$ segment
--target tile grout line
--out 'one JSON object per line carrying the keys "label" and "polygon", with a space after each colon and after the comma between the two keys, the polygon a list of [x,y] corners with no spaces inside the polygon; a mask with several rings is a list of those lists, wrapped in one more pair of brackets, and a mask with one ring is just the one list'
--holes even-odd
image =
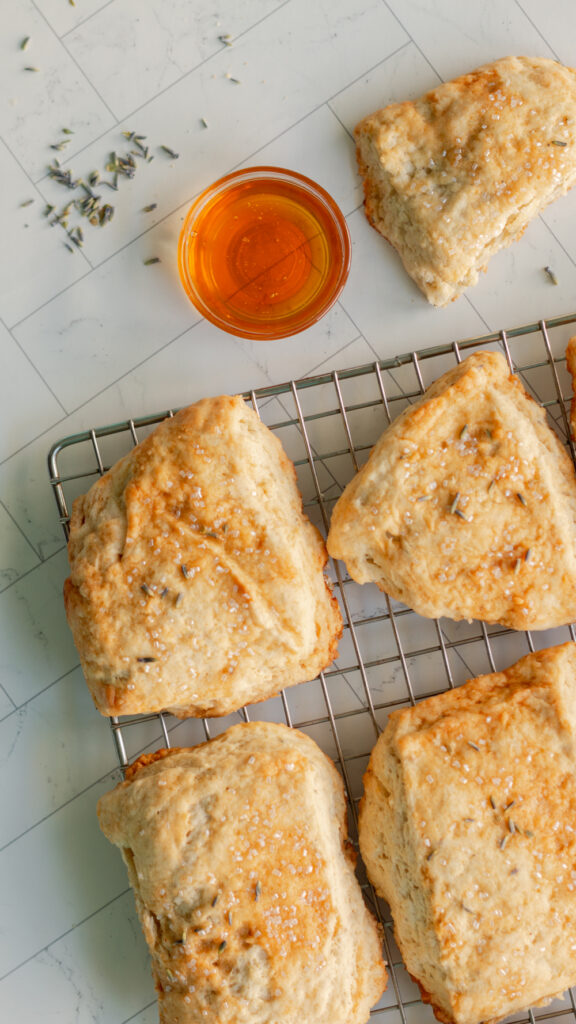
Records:
{"label": "tile grout line", "polygon": [[[337,120],[340,124],[347,135],[349,136],[353,143],[355,143],[355,139],[353,131],[347,128],[347,127],[332,106],[332,99],[327,104],[333,115]],[[356,211],[350,211],[351,213]]]}
{"label": "tile grout line", "polygon": [[141,1014],[146,1010],[158,1004],[156,999],[147,1004],[134,1014],[124,1020],[121,1024],[129,1024],[137,1018]]}
{"label": "tile grout line", "polygon": [[[223,44],[219,48],[186,71],[182,73],[179,77],[156,93],[151,98],[121,117],[118,117],[110,110],[115,122],[115,127],[120,128],[121,122],[126,122],[136,115],[151,103],[174,87],[178,85],[188,76],[192,74],[225,50],[230,48]],[[284,0],[284,2],[278,5],[275,9],[264,16],[235,37],[236,40],[240,39],[291,2],[291,0]],[[105,138],[111,129],[109,128],[72,154],[72,159],[74,159],[99,141]],[[50,26],[57,39],[61,40],[65,37],[58,37],[51,25]],[[95,86],[92,86],[99,97],[104,102]],[[83,71],[85,79],[92,85],[91,81]],[[68,48],[64,46],[67,53],[72,57]],[[96,11],[90,17],[97,15],[100,11]]]}
{"label": "tile grout line", "polygon": [[8,328],[11,331],[19,327],[29,319],[58,298],[65,294],[68,290],[78,284],[91,274],[99,265],[93,266],[87,259],[83,251],[79,254],[83,256],[88,264],[88,269],[75,280],[66,285],[47,299],[18,320]]}
{"label": "tile grout line", "polygon": [[[67,419],[76,414],[97,398],[129,376],[137,369],[143,366],[157,355],[164,351],[183,337],[189,332],[206,321],[202,318],[191,324],[153,352],[132,366],[124,373],[110,382],[79,405],[70,409],[66,416],[57,420],[21,447],[0,461],[0,467],[7,463],[12,459],[53,430]],[[343,305],[343,310],[350,319],[356,329],[361,333]],[[246,352],[249,359],[258,367],[258,363]],[[49,557],[64,549],[60,547],[57,552],[53,552]],[[8,587],[19,581],[15,580]],[[355,212],[359,207],[350,212]],[[275,383],[268,378],[270,383]]]}
{"label": "tile grout line", "polygon": [[22,172],[27,178],[31,187],[37,190],[38,188],[37,183],[31,176],[17,155],[16,155],[3,134],[0,139],[5,148]]}
{"label": "tile grout line", "polygon": [[[349,346],[353,345],[360,340],[364,340],[368,344],[364,336],[357,326],[341,304],[338,299],[336,305],[340,307],[345,316],[347,316],[351,323],[358,333],[351,339],[334,352],[327,358],[321,360],[304,373],[304,377],[311,377],[317,374],[318,369],[329,360],[331,360],[347,350]],[[285,396],[278,395],[274,396],[279,400]]]}
{"label": "tile grout line", "polygon": [[[327,466],[317,451],[316,446],[312,445],[312,449],[315,463],[318,461],[322,463],[327,474],[332,480],[329,490],[336,486],[342,493],[342,487],[341,483],[334,474],[331,468]],[[293,414],[285,400],[289,396],[285,395],[279,395],[275,398],[286,416],[290,418]],[[346,673],[340,670],[339,669],[339,674],[346,682],[348,684]],[[348,344],[352,344],[359,339],[358,337],[351,342]],[[295,429],[299,430],[298,425]],[[323,494],[327,493],[324,489]],[[349,346],[343,346],[346,348]],[[324,535],[324,540],[326,539]]]}
{"label": "tile grout line", "polygon": [[[328,358],[331,359],[341,354],[358,341],[363,340],[373,352],[364,335],[358,329],[355,323],[338,300],[337,304],[344,314],[347,317],[358,332],[356,336],[339,349]],[[342,488],[341,482],[337,478],[331,468],[326,465],[321,456],[318,455],[315,446],[313,446],[315,457],[322,463],[327,474],[332,480],[330,487],[336,486],[341,492]],[[293,414],[284,399],[288,396],[276,395],[276,400],[283,410],[285,415],[291,418]],[[328,360],[324,359],[307,371],[305,376],[311,376]],[[339,672],[349,686],[345,672]],[[358,696],[351,686],[350,687],[355,696]]]}
{"label": "tile grout line", "polygon": [[576,261],[571,255],[562,242],[558,237],[552,227],[546,221],[543,216],[544,211],[538,216],[540,220],[547,230],[552,236],[564,253],[568,258],[572,264],[576,266]]}
{"label": "tile grout line", "polygon": [[[259,145],[257,149],[232,166],[231,170],[235,170],[247,161],[254,157],[268,146],[272,145],[298,125],[318,112],[325,106],[341,125],[342,123],[330,105],[334,99],[352,85],[354,85],[367,75],[368,75],[390,58],[394,56],[411,44],[409,40],[391,53],[389,53],[371,67],[366,69],[358,76],[350,81],[340,89],[337,90],[307,111],[281,131],[267,140],[263,145]],[[342,125],[347,135],[349,133],[343,124]],[[171,215],[177,211],[173,210]]]}
{"label": "tile grout line", "polygon": [[231,166],[230,171],[235,170],[248,160],[251,160],[262,150],[275,143],[291,130],[316,113],[324,107],[328,105],[329,100],[326,99],[311,108],[271,138],[262,146],[253,151]]}
{"label": "tile grout line", "polygon": [[[341,300],[338,301],[344,311],[358,331],[360,335],[373,353],[377,361],[380,362],[382,358],[371,343],[360,330],[354,319],[346,308]],[[388,370],[388,371],[392,379],[398,388],[401,396],[405,394],[403,386],[395,379],[392,369]],[[480,313],[478,313],[472,303],[468,300],[474,311],[490,333],[490,328]]]}
{"label": "tile grout line", "polygon": [[[92,781],[82,789],[76,792],[61,804],[57,807],[45,814],[26,828],[20,833],[7,841],[0,848],[0,856],[10,847],[24,838],[37,828],[63,810],[75,801],[83,796],[95,787],[103,783],[109,777],[122,770],[116,759],[116,764],[102,775]],[[111,756],[114,757],[113,751]]]}
{"label": "tile grout line", "polygon": [[[404,387],[396,377],[394,373],[395,368],[389,367],[386,372],[398,389],[398,394],[392,397],[395,400],[407,398],[407,393]],[[361,335],[374,355],[379,364],[387,358],[376,351],[376,347],[368,339],[365,335]],[[401,355],[416,350],[416,342],[411,340],[409,348],[405,350],[405,353],[397,352],[394,354]],[[345,311],[355,326],[357,326],[350,313],[346,310]],[[411,403],[411,399],[407,400]],[[362,209],[360,207],[356,209]]]}
{"label": "tile grout line", "polygon": [[[390,53],[385,58],[374,65],[364,70],[360,75],[353,79],[342,88],[338,90],[330,96],[314,107],[310,109],[295,121],[276,135],[268,139],[265,144],[246,156],[240,161],[232,166],[229,170],[233,170],[246,161],[250,159],[264,148],[272,144],[293,128],[324,106],[328,107],[333,115],[337,116],[330,105],[333,99],[350,86],[361,79],[364,75],[368,74],[377,67],[405,48],[410,42],[411,38]],[[186,206],[193,200],[195,193],[184,202],[186,203],[181,204],[169,211],[161,218],[148,228],[136,235],[128,242],[116,250],[99,263],[92,264],[87,260],[92,270],[102,266],[140,238],[141,238],[171,217],[183,206]],[[13,327],[17,327],[60,295],[64,293],[70,288],[74,287],[77,281],[75,281],[68,285],[45,302],[31,311],[14,324]],[[73,159],[87,149],[100,139],[105,137],[111,129],[108,130],[77,151],[73,155]],[[175,85],[188,75],[194,71],[204,63],[211,59],[215,54],[201,62],[183,75],[182,78],[173,83],[169,86],[167,86],[165,91]],[[275,13],[291,1],[285,0],[285,3],[263,18],[245,31],[247,32]],[[35,182],[31,179],[33,185],[38,188],[38,182],[45,180],[42,178]],[[242,33],[236,38],[238,38],[247,33]],[[119,121],[117,121],[116,127],[119,127]],[[223,52],[220,49],[217,53]],[[126,116],[131,117],[132,113]],[[141,106],[146,106],[146,103]],[[82,280],[82,277],[77,280]]]}
{"label": "tile grout line", "polygon": [[[143,237],[153,229],[170,217],[174,215],[180,207],[180,205],[171,211],[170,211],[162,218],[149,228],[145,229],[144,231],[137,235],[132,238],[129,242],[122,246],[113,253],[100,263],[94,265],[90,264],[91,269],[87,271],[87,273],[83,275],[75,281],[61,290],[60,292],[53,296],[34,310],[32,311],[20,320],[16,322],[13,326],[14,329],[19,326],[36,313],[58,297],[63,294],[71,288],[81,280],[82,280],[90,274],[91,270],[95,269],[95,267],[99,267],[104,265],[104,264],[124,250],[130,245],[137,241],[139,238]],[[282,137],[285,133],[289,131],[296,125],[300,123],[308,117],[312,115],[316,110],[321,109],[322,106],[326,106],[331,111],[332,115],[336,117],[338,121],[342,124],[339,117],[334,111],[330,105],[333,99],[341,93],[346,88],[355,81],[357,81],[365,75],[369,73],[371,69],[369,68],[363,71],[361,75],[360,75],[350,83],[347,83],[347,85],[333,94],[325,100],[320,104],[308,111],[299,118],[288,127],[278,134],[267,141],[265,145],[269,145],[278,139]],[[384,61],[380,61],[373,67],[377,67],[380,64],[389,59],[395,54],[399,52],[403,49],[409,44],[412,37],[407,33],[409,39],[399,47],[390,54],[387,55]],[[82,407],[82,405],[87,403],[83,403],[74,410],[67,412],[65,408],[44,379],[41,374],[39,374],[47,387],[48,387],[50,391],[53,395],[55,399],[61,407],[66,414],[66,415],[70,415],[72,411],[73,412]],[[112,382],[103,389],[95,395],[91,396],[93,398],[105,391],[108,387],[112,386],[116,382]],[[281,9],[281,7],[279,7],[274,9],[276,10],[265,17],[269,17],[277,11]],[[12,452],[8,459],[14,455],[23,450],[24,449],[20,449],[16,452]],[[248,159],[255,154],[250,154],[249,156],[244,158],[243,162]],[[177,338],[182,335],[177,335],[176,338],[170,339],[172,340],[166,344],[169,344]],[[37,373],[39,372],[32,362],[31,364]],[[161,350],[167,346],[163,346],[156,351],[163,351]],[[251,28],[256,27],[254,26],[261,22],[256,22]],[[63,422],[60,420],[53,424],[53,426],[57,425],[57,422]],[[32,440],[35,440],[43,434],[41,434]],[[391,12],[394,17],[398,20],[393,12]],[[142,363],[136,364],[136,366],[142,365]],[[344,126],[343,126],[345,131],[349,134]],[[259,147],[260,150],[265,147]],[[283,3],[282,7],[286,5]],[[14,337],[11,330],[12,337]],[[404,26],[402,26],[405,32]],[[247,32],[252,29],[248,29]],[[264,18],[260,21],[265,20]],[[237,164],[233,166],[238,166]],[[121,377],[117,379],[122,379]],[[187,72],[188,75],[190,72]],[[93,143],[90,143],[91,146]],[[86,400],[90,401],[91,399]],[[254,152],[258,152],[258,150]]]}
{"label": "tile grout line", "polygon": [[0,467],[25,450],[32,444],[48,434],[67,419],[76,414],[91,402],[103,394],[110,388],[116,385],[153,358],[200,324],[205,322],[202,318],[187,327],[140,361],[132,366],[124,373],[119,376],[77,406],[71,409],[66,415],[53,423],[4,459],[0,460]]}
{"label": "tile grout line", "polygon": [[[230,165],[224,174],[230,173],[255,156],[264,149],[273,144],[294,128],[326,106],[335,117],[334,112],[330,106],[332,99],[344,90],[340,88],[338,91],[304,113],[289,125],[270,138],[266,142],[234,164]],[[94,269],[98,269],[119,254],[127,249],[132,244],[178,213],[183,207],[187,208],[200,192],[195,192],[182,203],[173,208],[147,228],[104,258],[101,262],[94,264]],[[35,310],[19,321],[17,326],[30,316],[34,314]],[[368,74],[374,68],[369,68],[362,74]],[[373,67],[376,67],[385,61],[381,61]],[[364,75],[360,75],[355,81],[359,80]],[[66,287],[74,287],[74,283]],[[406,44],[398,49],[403,49]]]}
{"label": "tile grout line", "polygon": [[[115,0],[109,0],[99,8],[88,15],[74,26],[64,32],[60,38],[62,39],[74,32],[79,27],[85,24],[115,2]],[[269,17],[288,4],[291,0],[284,0],[284,2],[279,4],[271,11],[246,28],[232,39],[232,43],[241,38],[254,28],[262,21]],[[214,53],[222,52],[222,49],[229,48],[224,43],[221,48]],[[203,60],[207,61],[215,54],[213,54]],[[165,87],[170,89],[170,86]],[[188,72],[183,73],[187,74]]]}
{"label": "tile grout line", "polygon": [[[28,836],[34,829],[60,812],[90,791],[94,786],[99,785],[111,776],[120,771],[121,767],[117,762],[113,766],[83,787],[62,803],[35,821],[16,836],[9,840],[0,847],[0,855],[11,846]],[[147,751],[151,745],[156,744],[162,740],[162,733],[160,732],[141,746],[138,746],[137,750],[130,757],[139,756]],[[172,732],[181,725],[181,721],[174,721],[167,731]],[[351,688],[355,697],[358,697],[358,695],[352,686]],[[33,700],[41,694],[36,694],[29,699]],[[339,673],[345,680],[345,673],[341,671]],[[68,672],[65,676],[61,676],[60,679],[66,678],[66,675],[72,674]],[[22,705],[17,711],[22,710],[26,705]],[[53,940],[53,942],[58,942],[57,938]],[[110,756],[114,757],[114,753]],[[57,683],[59,680],[55,680]]]}
{"label": "tile grout line", "polygon": [[394,11],[390,6],[387,0],[382,0],[382,2],[392,16],[405,32],[424,60],[432,70],[441,83],[444,80],[432,63],[421,47]]}
{"label": "tile grout line", "polygon": [[53,946],[81,926],[101,912],[109,907],[131,891],[129,886],[66,930],[60,935],[46,944],[28,957],[19,964],[0,976],[0,983],[9,977],[44,952],[48,951]]}
{"label": "tile grout line", "polygon": [[[108,778],[121,770],[121,766],[112,752],[112,756],[116,763],[102,774],[81,789],[73,793],[70,797],[35,821],[21,832],[10,839],[0,847],[0,855],[11,846],[22,839],[36,828],[57,814],[76,800],[83,796],[91,789],[101,784]],[[149,747],[162,741],[162,733],[160,732],[142,746],[138,747],[131,757],[141,756]],[[20,710],[42,693],[72,673],[76,669],[72,669],[29,700],[5,717],[5,719]],[[182,724],[181,720],[175,720],[167,730],[171,733]],[[0,722],[6,720],[1,718]]]}
{"label": "tile grout line", "polygon": [[[187,71],[172,83],[155,93],[151,100],[146,101],[135,108],[121,120],[125,120],[132,117],[170,89],[181,82],[188,76],[221,53],[230,48],[225,44],[212,54],[205,58],[192,68]],[[285,0],[253,24],[235,37],[235,39],[239,39],[270,18],[273,17],[280,11],[291,3],[291,0]]]}
{"label": "tile grout line", "polygon": [[70,51],[66,45],[58,35],[52,25],[46,17],[41,9],[37,6],[36,0],[30,0],[31,4],[47,26],[51,34],[64,50],[79,72],[82,78],[94,92],[113,119],[116,125],[118,125],[118,119],[115,114],[101,95],[99,91]]}
{"label": "tile grout line", "polygon": [[56,394],[46,380],[43,375],[13,333],[11,328],[8,327],[4,320],[0,316],[0,322],[5,328],[15,344],[23,356],[29,364],[60,407],[65,415],[67,416],[68,412]]}
{"label": "tile grout line", "polygon": [[[28,313],[13,325],[13,328],[17,328],[54,300],[72,288],[92,271],[99,269],[141,239],[178,213],[183,207],[187,208],[193,200],[200,193],[195,193],[186,200],[170,210],[152,224],[134,236],[99,262],[90,264],[91,268],[85,275],[66,286],[53,296]],[[282,137],[285,133],[327,104],[327,100],[313,108],[288,127],[268,141],[264,145],[235,164],[230,166],[225,172],[227,174],[234,170],[261,150],[272,144]]]}
{"label": "tile grout line", "polygon": [[[94,393],[85,401],[67,411],[66,416],[56,421],[42,431],[20,448],[13,452],[8,456],[0,461],[0,467],[6,463],[21,452],[47,434],[66,419],[74,415],[87,405],[92,401],[123,380],[137,369],[144,365],[161,352],[166,350],[170,345],[177,341],[190,331],[205,321],[201,316],[198,320],[192,323],[147,356],[138,362],[134,364],[124,373],[108,383],[98,391]],[[107,257],[98,267],[107,262],[120,252],[129,247],[133,242],[128,242],[113,254]],[[16,327],[23,323],[30,316],[34,316],[34,311],[25,317],[14,326]],[[249,359],[258,366],[257,362],[248,354]],[[356,207],[349,213],[353,213],[361,207]],[[75,282],[62,291],[64,292],[74,285]],[[44,305],[48,305],[53,300],[48,300]],[[326,104],[324,103],[319,105],[318,109]],[[172,216],[174,211],[166,216]],[[147,229],[144,234],[153,229]],[[309,115],[304,115],[303,119]],[[161,220],[156,223],[161,223]],[[269,379],[271,384],[273,382]]]}
{"label": "tile grout line", "polygon": [[[164,345],[132,367],[124,374],[114,380],[84,402],[70,411],[66,417],[60,419],[48,427],[34,438],[15,452],[11,453],[6,459],[0,461],[0,467],[8,462],[38,440],[45,435],[50,433],[60,423],[64,423],[70,416],[74,415],[96,398],[105,393],[109,388],[113,387],[134,372],[134,370],[144,365],[161,352],[164,351],[177,341],[204,321],[200,319],[172,338]],[[42,558],[39,552],[36,552],[40,560],[39,564],[29,570],[7,585],[1,593],[8,590],[38,568],[51,558],[60,553],[66,548],[65,543],[62,547],[53,552],[46,558]],[[348,317],[358,333],[356,337],[351,341],[356,341],[360,337],[364,337],[358,328],[356,324],[345,308],[338,302],[344,313]],[[258,362],[247,353],[249,359],[258,367]],[[26,538],[31,547],[36,550],[30,541]],[[370,350],[374,351],[371,345]],[[264,376],[268,377],[267,372]]]}
{"label": "tile grout line", "polygon": [[105,266],[108,262],[116,257],[178,212],[181,206],[188,206],[191,200],[187,200],[184,204],[180,204],[148,227],[134,236],[128,241],[96,263],[92,264],[81,249],[81,255],[84,255],[89,265],[87,272],[65,286],[58,292],[33,309],[12,325],[12,329],[16,329],[51,303],[74,287],[93,272]]}
{"label": "tile grout line", "polygon": [[484,326],[488,334],[493,333],[491,326],[476,307],[470,298],[468,294],[464,294],[463,298],[464,297],[476,315],[477,315]]}
{"label": "tile grout line", "polygon": [[[401,51],[413,41],[408,32],[409,39],[404,43],[374,65],[366,69],[358,76],[314,107],[310,109],[295,121],[276,135],[268,139],[265,144],[257,149],[237,163],[231,166],[230,170],[233,170],[246,161],[250,159],[264,148],[272,144],[293,128],[324,106],[327,106],[333,115],[337,116],[330,105],[333,100],[337,96],[351,85],[358,81],[377,67]],[[53,296],[28,313],[23,317],[12,325],[13,329],[19,326],[46,306],[61,295],[65,293],[76,284],[87,276],[91,271],[105,265],[109,261],[122,252],[132,244],[144,236],[178,212],[182,206],[187,206],[193,200],[195,193],[185,203],[181,204],[169,211],[161,218],[148,228],[136,235],[129,241],[120,247],[104,259],[98,263],[93,264],[85,257],[91,269],[75,281],[66,286]],[[203,64],[215,57],[215,53],[191,69],[175,82],[168,86],[161,92],[156,95],[160,95],[177,84]],[[285,0],[285,2],[253,25],[243,33],[236,38],[240,38],[255,27],[288,4],[291,0]],[[108,130],[74,153],[73,159],[109,133],[110,129]],[[121,120],[125,120],[138,110],[141,109],[151,101],[147,102]],[[35,182],[27,175],[33,184],[37,189],[39,181],[45,180],[43,178]],[[401,24],[392,10],[391,13],[400,24]],[[115,126],[118,128],[120,123],[118,119]],[[404,25],[400,27],[405,31]],[[223,52],[218,50],[217,53]]]}
{"label": "tile grout line", "polygon": [[[334,93],[329,97],[315,107],[308,111],[281,132],[269,139],[266,143],[253,153],[243,159],[241,163],[250,158],[262,149],[276,141],[294,126],[300,123],[323,106],[327,106],[331,112],[337,119],[341,123],[342,123],[331,106],[333,99],[355,82],[358,81],[372,70],[389,59],[397,53],[406,48],[411,42],[418,50],[437,76],[441,77],[410,34],[386,1],[387,0],[383,0],[384,5],[386,6],[390,13],[406,33],[408,37],[407,41],[386,56],[383,60],[378,62],[371,68],[366,69],[359,75],[345,86]],[[162,218],[149,228],[142,232],[117,250],[104,259],[101,263],[95,265],[92,269],[102,266],[111,259],[127,248],[154,228],[176,213],[180,206],[186,204],[179,204],[179,206],[170,211]],[[14,328],[19,326],[41,309],[48,305],[55,299],[64,293],[70,288],[90,274],[90,270],[76,281],[67,286],[54,296],[38,307],[13,325]],[[30,444],[37,440],[56,426],[63,420],[61,418],[44,431],[37,435],[29,442],[21,448],[14,452],[5,459],[0,461],[0,465],[7,461],[24,450]],[[111,382],[85,402],[71,410],[66,416],[69,416],[76,412],[84,406],[94,398],[103,393],[110,387],[122,380],[131,370],[130,370],[114,381]],[[157,353],[162,351],[184,334],[186,330],[177,335],[164,345],[157,350],[144,360],[132,367],[132,370],[142,365]],[[271,16],[284,7],[289,0],[286,0],[286,3],[277,8],[272,12],[260,20],[262,21]],[[343,305],[342,307],[348,316],[350,315]],[[168,89],[177,83],[172,83],[172,85],[165,87]],[[479,313],[477,314],[483,322],[485,322]],[[256,22],[251,28],[254,27],[261,22]],[[192,324],[187,330],[197,325]],[[210,61],[211,57],[205,59]],[[250,31],[252,29],[247,29],[246,32]],[[108,133],[103,133],[102,137]],[[370,346],[373,352],[375,350]],[[347,130],[344,125],[345,132]],[[190,74],[190,71],[185,74]],[[220,50],[216,52],[222,52]]]}
{"label": "tile grout line", "polygon": [[206,321],[202,317],[198,320],[191,324],[153,352],[132,366],[125,372],[95,393],[91,397],[74,408],[70,412],[70,416],[74,415],[91,402],[102,395],[110,388],[118,384],[136,370],[143,366],[160,353],[164,351],[177,341],[184,337],[189,331],[194,329]]}
{"label": "tile grout line", "polygon": [[82,666],[77,662],[74,666],[63,673],[44,687],[17,706],[8,693],[6,694],[14,705],[14,710],[9,712],[0,719],[0,724],[9,718],[14,714],[26,708],[34,700],[65,679]]}
{"label": "tile grout line", "polygon": [[558,55],[536,24],[524,9],[519,1],[520,0],[514,0],[518,8],[537,33],[550,50],[552,54],[554,54],[555,59],[560,62]]}
{"label": "tile grout line", "polygon": [[0,719],[0,722],[9,717],[17,711],[16,705],[14,701],[6,690],[3,684],[0,682],[0,689],[5,696],[8,701],[13,705],[13,710],[9,712]]}
{"label": "tile grout line", "polygon": [[[35,547],[25,533],[17,520],[4,503],[4,501],[0,499],[0,506],[4,511],[39,560],[38,564],[42,564],[43,559],[42,559],[39,551]],[[14,581],[10,581],[6,587],[1,588],[0,593],[12,585]],[[20,575],[18,578],[22,578]]]}
{"label": "tile grout line", "polygon": [[[48,201],[40,188],[40,183],[46,179],[46,175],[36,181],[31,176],[4,136],[0,136],[0,141],[13,161],[15,162],[30,184],[30,186],[38,195],[41,200],[48,205]],[[83,250],[80,250],[80,254],[88,265],[90,269],[94,269],[90,261]],[[17,321],[11,326],[14,327],[22,321]],[[53,296],[47,302],[61,293],[57,293]],[[41,307],[47,303],[42,303],[37,309],[43,308]]]}
{"label": "tile grout line", "polygon": [[[342,125],[340,119],[331,106],[332,101],[349,87],[404,49],[413,40],[408,40],[384,58],[365,70],[359,75],[318,104],[308,110],[280,132],[267,139],[265,143],[228,168],[224,173],[230,173],[255,156],[264,149],[281,139],[284,135],[323,107],[326,106]],[[100,261],[90,265],[91,270],[66,286],[14,323],[11,328],[18,327],[85,278],[91,271],[105,266],[105,264],[172,217],[181,209],[188,207],[198,193],[193,193],[188,199],[169,210],[160,218]],[[93,144],[106,136],[109,132],[104,132],[86,146],[76,152],[71,159],[74,159]],[[35,188],[39,185],[31,180]],[[350,134],[344,125],[345,133]],[[193,68],[188,74],[197,69]]]}
{"label": "tile grout line", "polygon": [[[24,572],[16,579],[9,582],[6,587],[2,588],[0,594],[4,594],[23,580],[57,556],[66,550],[67,545],[65,543],[54,551],[44,559],[40,559],[39,563]],[[0,506],[4,508],[4,502],[0,500]],[[30,541],[26,539],[34,551],[35,550]],[[18,524],[12,515],[11,517],[18,527]]]}
{"label": "tile grout line", "polygon": [[369,75],[382,65],[408,47],[411,43],[415,45],[414,41],[409,35],[402,24],[398,22],[409,37],[405,42],[401,44],[388,54],[369,67],[365,69],[358,75],[345,84],[323,102],[329,104],[342,93],[347,91],[350,87],[358,83],[363,78]]}
{"label": "tile grout line", "polygon": [[[81,789],[73,793],[70,797],[35,821],[21,832],[10,839],[0,847],[0,855],[7,849],[19,841],[36,828],[54,816],[77,799],[83,796],[91,789],[101,784],[108,778],[122,769],[113,751],[111,755],[115,762],[113,766],[109,768],[102,774]],[[79,666],[77,665],[43,690],[36,694],[2,719],[2,721],[21,710],[52,686],[61,681],[74,672]],[[138,747],[131,757],[141,756],[149,747],[162,741],[162,733],[160,732],[142,746]],[[182,720],[175,720],[167,731],[172,732],[182,724]]]}
{"label": "tile grout line", "polygon": [[358,332],[358,336],[362,338],[374,355],[375,359],[380,363],[381,358],[372,345],[360,329],[355,320],[345,306],[341,298],[337,301],[351,322]]}
{"label": "tile grout line", "polygon": [[9,455],[0,460],[0,467],[7,463],[17,455],[21,453],[60,424],[65,422],[69,418],[70,414],[66,414],[53,422],[52,424],[40,432]]}
{"label": "tile grout line", "polygon": [[[74,160],[83,154],[93,146],[107,137],[111,131],[116,130],[121,131],[121,123],[125,123],[134,115],[130,113],[121,118],[115,118],[114,124],[110,126],[99,134],[95,136],[88,142],[76,150],[70,152],[70,161]],[[202,65],[197,65],[184,74],[174,82],[164,88],[164,92],[177,85],[189,74],[193,73]],[[39,178],[34,182],[37,188],[40,183],[49,177],[46,173]],[[140,106],[139,111],[152,103],[156,97],[154,96],[153,98]],[[115,0],[110,1],[115,3]]]}
{"label": "tile grout line", "polygon": [[102,11],[113,4],[116,0],[108,0],[108,2],[103,4],[103,5],[93,12],[77,22],[74,26],[62,33],[58,38],[62,40],[80,27],[84,25]]}

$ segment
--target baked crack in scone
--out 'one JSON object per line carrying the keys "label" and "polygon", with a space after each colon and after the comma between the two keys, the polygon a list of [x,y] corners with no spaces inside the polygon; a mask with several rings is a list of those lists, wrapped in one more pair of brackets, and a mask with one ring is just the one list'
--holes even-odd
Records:
{"label": "baked crack in scone", "polygon": [[98,811],[102,831],[122,851],[150,952],[158,992],[161,1024],[189,1024],[204,1020],[226,1024],[364,1024],[387,983],[378,930],[365,905],[354,872],[352,850],[346,838],[346,808],[342,782],[334,766],[310,738],[285,726],[263,722],[236,725],[215,739],[196,748],[164,751],[141,757],[128,769],[126,781],[100,799]]}
{"label": "baked crack in scone", "polygon": [[390,904],[397,942],[407,968],[440,1021],[468,1024],[498,1020],[531,1006],[544,1004],[576,982],[576,644],[570,643],[526,656],[506,671],[483,676],[408,709],[393,712],[372,753],[365,779],[365,792],[360,810],[360,849],[373,885]]}
{"label": "baked crack in scone", "polygon": [[176,715],[224,715],[250,702],[266,699],[284,687],[312,679],[334,659],[343,621],[322,570],[328,556],[322,538],[303,513],[294,468],[278,440],[239,396],[204,400],[163,421],[154,432],[74,502],[70,526],[69,555],[71,571],[64,592],[67,615],[96,706],[106,716],[169,710]]}
{"label": "baked crack in scone", "polygon": [[370,582],[425,617],[480,620],[520,629],[546,629],[576,620],[576,479],[570,458],[546,422],[544,410],[532,400],[500,354],[487,351],[473,354],[440,378],[382,434],[367,462],[346,488],[334,508],[327,544],[331,555],[344,561],[351,577],[359,583]]}
{"label": "baked crack in scone", "polygon": [[576,71],[547,58],[507,57],[437,87],[418,100],[392,104],[363,119],[355,128],[359,169],[364,181],[366,214],[371,223],[397,250],[406,269],[431,303],[440,307],[457,298],[465,288],[475,284],[493,254],[520,237],[529,221],[576,182]]}

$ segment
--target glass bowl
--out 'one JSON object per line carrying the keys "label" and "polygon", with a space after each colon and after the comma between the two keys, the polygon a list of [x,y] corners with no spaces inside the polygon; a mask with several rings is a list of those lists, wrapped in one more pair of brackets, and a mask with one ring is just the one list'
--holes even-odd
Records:
{"label": "glass bowl", "polygon": [[195,200],[184,221],[178,244],[179,273],[186,293],[201,314],[218,327],[237,336],[259,340],[282,338],[301,332],[315,323],[326,313],[341,292],[349,272],[351,251],[349,234],[345,219],[333,199],[322,187],[303,175],[283,168],[260,166],[233,172],[214,183]]}

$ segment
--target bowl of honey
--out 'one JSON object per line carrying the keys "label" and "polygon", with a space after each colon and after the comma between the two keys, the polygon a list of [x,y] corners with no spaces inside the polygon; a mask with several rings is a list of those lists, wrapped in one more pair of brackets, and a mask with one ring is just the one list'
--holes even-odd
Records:
{"label": "bowl of honey", "polygon": [[334,200],[322,187],[298,172],[269,166],[257,166],[231,173],[214,183],[197,198],[188,212],[179,238],[178,253],[179,273],[186,293],[201,314],[218,327],[237,336],[258,340],[283,338],[301,332],[318,321],[334,303],[344,286],[350,267],[351,245],[346,221]]}

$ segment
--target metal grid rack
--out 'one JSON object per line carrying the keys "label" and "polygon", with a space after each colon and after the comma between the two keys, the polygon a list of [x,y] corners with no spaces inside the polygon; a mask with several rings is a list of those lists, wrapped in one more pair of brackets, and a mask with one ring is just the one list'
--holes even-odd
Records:
{"label": "metal grid rack", "polygon": [[[218,734],[238,720],[260,719],[283,722],[309,734],[336,763],[348,791],[351,835],[355,839],[358,803],[362,790],[362,777],[372,748],[391,710],[461,684],[469,677],[505,668],[527,652],[576,638],[573,626],[541,633],[519,633],[498,626],[425,620],[370,585],[359,586],[347,576],[342,565],[334,562],[327,567],[346,622],[337,660],[317,680],[287,689],[277,697],[224,718],[177,720],[166,713],[111,719],[111,727],[121,767],[144,751],[172,745],[190,746]],[[251,391],[243,395],[279,439],[295,465],[306,512],[325,536],[333,505],[386,426],[434,380],[472,351],[484,348],[501,350],[532,396],[547,410],[549,422],[575,459],[568,420],[571,386],[564,356],[567,339],[576,332],[576,313],[404,355],[388,360]],[[66,537],[72,501],[173,410],[90,430],[64,439],[53,446],[48,457],[50,478]],[[388,908],[378,901],[365,879],[360,876],[367,898],[384,926],[385,950],[390,979],[388,989],[373,1013],[373,1019],[391,1024],[415,1024],[432,1019],[430,1010],[420,1003],[417,989],[406,973],[394,942]],[[571,991],[564,999],[513,1019],[522,1021],[576,1018],[576,997]]]}

